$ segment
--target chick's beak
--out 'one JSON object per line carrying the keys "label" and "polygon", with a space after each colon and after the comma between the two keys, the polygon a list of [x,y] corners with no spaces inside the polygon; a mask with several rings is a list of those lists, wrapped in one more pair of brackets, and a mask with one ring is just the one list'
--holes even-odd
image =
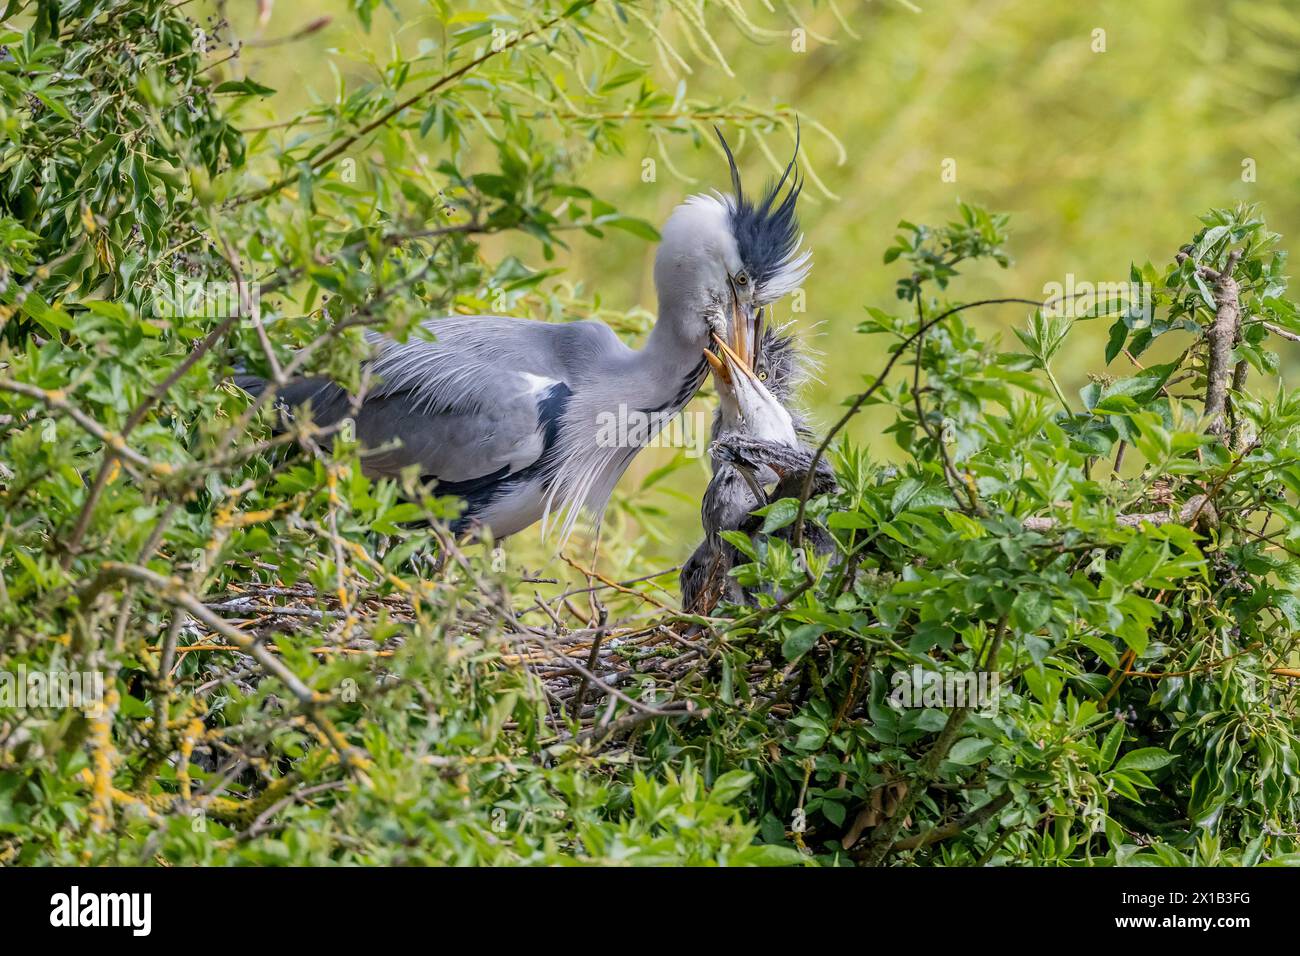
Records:
{"label": "chick's beak", "polygon": [[728,341],[724,342],[717,334],[711,335],[721,354],[716,354],[710,349],[704,350],[705,357],[713,371],[719,387],[730,387],[733,383],[733,372],[756,380],[753,370],[761,345],[762,329],[762,314],[756,309],[751,311],[742,306],[733,288],[731,299],[731,319],[728,325]]}
{"label": "chick's beak", "polygon": [[759,502],[766,502],[768,496],[754,472],[751,468],[741,466],[736,469],[739,473],[746,484]]}
{"label": "chick's beak", "polygon": [[719,388],[731,386],[731,379],[727,364],[710,349],[703,349],[703,354],[713,373],[717,384]]}
{"label": "chick's beak", "polygon": [[718,349],[718,355],[709,349],[704,350],[705,357],[713,371],[719,389],[734,390],[739,377],[744,377],[756,383],[758,382],[749,362],[745,357],[714,333],[712,337]]}

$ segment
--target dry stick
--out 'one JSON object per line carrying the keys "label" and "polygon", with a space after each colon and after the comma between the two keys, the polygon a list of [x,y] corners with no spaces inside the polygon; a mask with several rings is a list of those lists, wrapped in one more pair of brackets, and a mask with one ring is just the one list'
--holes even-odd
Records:
{"label": "dry stick", "polygon": [[[1205,333],[1209,343],[1209,353],[1207,365],[1207,381],[1204,412],[1208,422],[1208,430],[1221,437],[1226,434],[1224,420],[1232,370],[1230,362],[1233,345],[1240,331],[1241,312],[1239,286],[1232,274],[1241,255],[1240,249],[1229,253],[1223,272],[1198,264],[1196,268],[1199,275],[1214,282],[1216,308],[1215,318]],[[1189,257],[1186,253],[1179,253],[1176,259],[1181,263]]]}
{"label": "dry stick", "polygon": [[977,825],[989,819],[1011,802],[1013,794],[1008,791],[978,808],[945,825],[932,828],[925,833],[900,840],[893,845],[893,852],[921,848],[957,835],[969,827]]}
{"label": "dry stick", "polygon": [[1271,333],[1293,342],[1300,342],[1300,334],[1284,329],[1272,323],[1262,320],[1261,324]]}
{"label": "dry stick", "polygon": [[[122,428],[122,437],[124,441],[144,419],[152,407],[205,355],[228,333],[238,319],[238,315],[231,315],[211,331],[133,411]],[[108,479],[118,455],[115,449],[109,448],[104,455],[100,468],[80,512],[75,526],[64,546],[65,552],[62,560],[65,571],[70,567],[91,520],[91,516],[100,496],[108,483]]]}
{"label": "dry stick", "polygon": [[[649,595],[614,581],[594,569],[587,569],[566,554],[561,553],[560,557],[567,563],[586,577],[589,583],[594,579],[600,581],[602,586],[639,599],[660,609],[671,612],[675,610]],[[593,586],[574,593],[587,592],[593,594],[601,588]]]}
{"label": "dry stick", "polygon": [[[596,633],[592,641],[586,665],[587,672],[595,672],[598,662],[598,656],[601,644],[605,636],[608,612],[602,604],[599,609],[599,621]],[[573,701],[572,711],[575,717],[580,715],[588,685],[588,677],[583,674]]]}
{"label": "dry stick", "polygon": [[[881,826],[861,857],[865,865],[880,866],[893,848],[898,832],[929,785],[937,776],[939,767],[956,741],[965,720],[971,709],[968,705],[953,708],[938,737],[921,762],[915,775],[908,785],[908,791],[895,809],[895,813]],[[1005,615],[997,624],[987,652],[984,656],[984,667],[996,667],[998,654],[1007,629],[1007,620]]]}
{"label": "dry stick", "polygon": [[[1120,513],[1115,516],[1115,524],[1119,527],[1136,528],[1145,523],[1156,525],[1179,523],[1190,525],[1196,523],[1204,513],[1209,524],[1218,525],[1218,515],[1211,499],[1212,495],[1195,495],[1182,505],[1177,514],[1171,509],[1145,513]],[[1024,530],[1042,533],[1056,528],[1059,524],[1058,519],[1048,516],[1031,516],[1021,520]]]}
{"label": "dry stick", "polygon": [[[600,544],[602,528],[599,524],[595,530],[590,561],[591,571],[586,577],[587,586],[593,585],[593,576],[598,565]],[[600,620],[601,615],[605,613],[604,607],[594,589],[588,592],[588,598],[589,614],[587,618],[587,623]]]}
{"label": "dry stick", "polygon": [[[341,655],[364,656],[378,658],[394,657],[394,651],[376,648],[358,648],[323,645],[304,649],[306,653],[317,655]],[[217,652],[248,653],[245,649],[238,645],[207,642],[186,645],[175,648],[175,653],[183,655],[193,653]],[[263,645],[269,653],[279,653],[279,649],[272,645]],[[160,646],[150,647],[150,651],[160,651]]]}
{"label": "dry stick", "polygon": [[516,633],[539,642],[547,652],[558,658],[562,658],[568,666],[609,695],[612,709],[615,698],[621,700],[634,710],[648,713],[654,716],[665,716],[675,712],[670,709],[651,707],[629,697],[591,671],[584,667],[568,654],[557,650],[543,629],[529,627],[520,622],[509,600],[509,594],[493,598],[491,590],[481,576],[477,574],[459,549],[435,528],[434,532],[445,552],[451,555],[469,579],[492,604],[502,620],[506,621]]}
{"label": "dry stick", "polygon": [[699,720],[707,718],[710,713],[709,707],[696,710],[690,709],[689,702],[678,701],[667,704],[658,712],[642,711],[629,713],[615,720],[605,723],[599,722],[570,738],[563,737],[549,743],[574,741],[578,743],[595,740],[597,745],[602,744],[609,738],[661,716],[678,717],[686,717]]}
{"label": "dry stick", "polygon": [[[345,137],[335,145],[307,163],[312,173],[339,156],[358,140],[386,124],[389,120],[426,97],[460,78],[491,58],[507,51],[553,26],[579,10],[592,4],[596,0],[586,0],[572,6],[562,14],[552,18],[497,47],[490,47],[487,51],[458,69],[444,76],[427,88],[399,102],[356,132]],[[264,188],[234,199],[231,204],[237,206],[274,195],[298,179],[298,174],[294,173],[278,180]]]}
{"label": "dry stick", "polygon": [[556,649],[554,645],[540,629],[526,629],[554,659],[562,659],[566,665],[578,673],[584,681],[588,681],[604,691],[609,695],[612,708],[615,699],[620,700],[629,706],[633,711],[647,714],[651,716],[670,716],[677,712],[673,710],[674,705],[681,702],[669,702],[661,707],[648,705],[626,695],[569,655]]}
{"label": "dry stick", "polygon": [[994,298],[967,303],[947,310],[931,318],[895,347],[881,372],[868,388],[857,396],[851,406],[828,432],[815,451],[802,487],[794,527],[792,545],[796,549],[802,546],[803,527],[807,502],[811,495],[814,478],[819,464],[834,438],[861,409],[876,391],[882,386],[893,367],[907,350],[931,328],[952,315],[973,308],[997,304],[1027,304],[1042,308],[1044,301],[1019,298]]}
{"label": "dry stick", "polygon": [[[610,585],[603,583],[567,590],[551,600],[558,602],[570,597],[608,588],[626,588],[632,585],[649,581],[679,571],[680,564],[667,569],[647,574]],[[527,583],[556,583],[555,579],[540,579],[536,581],[524,579]],[[522,612],[527,613],[538,608],[538,603]]]}

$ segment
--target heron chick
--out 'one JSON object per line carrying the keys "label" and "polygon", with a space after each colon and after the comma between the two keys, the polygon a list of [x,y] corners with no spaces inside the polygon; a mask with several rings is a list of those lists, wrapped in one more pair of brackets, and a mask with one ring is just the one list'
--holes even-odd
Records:
{"label": "heron chick", "polygon": [[[487,528],[497,540],[542,520],[544,531],[558,523],[562,546],[584,508],[599,521],[614,487],[632,459],[694,396],[708,372],[702,353],[720,339],[743,351],[754,338],[760,310],[800,286],[810,267],[810,254],[803,250],[794,207],[801,188],[794,161],[756,203],[744,194],[734,156],[718,133],[730,170],[733,193],[691,196],[674,210],[664,226],[654,268],[659,316],[643,348],[631,349],[606,325],[595,320],[560,324],[497,316],[456,316],[425,321],[426,336],[400,342],[372,333],[371,377],[377,384],[358,398],[324,377],[300,378],[278,387],[277,403],[284,410],[306,407],[313,422],[324,427],[352,417],[366,475],[395,477],[409,471],[436,484],[436,493],[460,496],[465,507],[453,531]],[[239,375],[235,383],[254,393],[268,386],[260,378]],[[649,422],[649,427],[609,429],[609,422]]]}
{"label": "heron chick", "polygon": [[[722,530],[736,530],[754,534],[761,521],[751,513],[773,500],[798,496],[815,456],[800,435],[807,433],[792,400],[795,382],[801,376],[793,336],[773,328],[760,333],[751,366],[749,358],[720,342],[721,357],[709,357],[720,402],[710,452],[715,471],[702,502],[701,521],[707,535],[684,565],[680,577],[683,608],[690,613],[709,614],[719,602],[750,603],[750,597],[729,573],[741,556],[721,535]],[[818,459],[812,491],[817,495],[833,489],[836,481],[828,464]],[[830,542],[813,541],[819,549]]]}

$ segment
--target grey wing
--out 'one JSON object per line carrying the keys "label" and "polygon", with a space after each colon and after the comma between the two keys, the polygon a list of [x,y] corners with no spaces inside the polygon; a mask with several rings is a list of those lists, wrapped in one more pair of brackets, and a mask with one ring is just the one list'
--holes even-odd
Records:
{"label": "grey wing", "polygon": [[[568,397],[567,385],[551,381],[544,390],[501,388],[499,400],[476,408],[431,410],[409,392],[387,395],[364,402],[355,417],[356,435],[364,450],[363,461],[366,472],[378,476],[394,476],[414,464],[422,477],[435,478],[444,483],[463,483],[478,479],[506,477],[537,464],[547,450],[551,408],[557,398]],[[509,377],[499,385],[509,386]]]}
{"label": "grey wing", "polygon": [[455,486],[475,486],[482,481],[494,481],[539,465],[553,443],[560,416],[571,392],[564,381],[526,373],[500,372],[486,382],[479,382],[475,402],[440,407],[418,392],[407,390],[368,395],[358,403],[336,384],[321,378],[299,379],[280,391],[278,402],[286,412],[308,405],[313,422],[326,427],[350,416],[354,421],[356,437],[362,447],[363,468],[371,476],[396,476],[404,469],[415,465],[420,476]]}
{"label": "grey wing", "polygon": [[393,474],[412,464],[420,465],[421,474],[448,483],[472,482],[491,476],[508,476],[540,463],[557,438],[561,416],[573,391],[573,372],[605,349],[623,348],[611,330],[597,322],[559,325],[499,317],[450,317],[425,323],[436,337],[433,341],[414,340],[401,344],[381,341],[372,368],[379,382],[357,417],[358,438],[367,448],[395,447],[372,453],[366,464],[378,474]]}

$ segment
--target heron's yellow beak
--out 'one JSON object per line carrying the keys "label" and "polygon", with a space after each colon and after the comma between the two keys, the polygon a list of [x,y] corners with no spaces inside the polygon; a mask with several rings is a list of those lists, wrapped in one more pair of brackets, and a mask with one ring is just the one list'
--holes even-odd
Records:
{"label": "heron's yellow beak", "polygon": [[756,314],[752,322],[747,321],[742,313],[738,299],[733,294],[731,320],[729,324],[729,342],[724,342],[715,332],[712,336],[720,351],[719,355],[709,348],[703,352],[720,387],[733,385],[732,369],[757,382],[753,369],[761,347],[762,333],[762,314]]}
{"label": "heron's yellow beak", "polygon": [[[712,336],[719,350],[720,355],[706,349],[704,354],[714,374],[720,388],[732,388],[738,375],[744,376],[757,384],[758,380],[752,369],[750,360],[715,334]],[[748,336],[742,336],[741,340],[748,339]],[[747,346],[741,346],[748,352]]]}

